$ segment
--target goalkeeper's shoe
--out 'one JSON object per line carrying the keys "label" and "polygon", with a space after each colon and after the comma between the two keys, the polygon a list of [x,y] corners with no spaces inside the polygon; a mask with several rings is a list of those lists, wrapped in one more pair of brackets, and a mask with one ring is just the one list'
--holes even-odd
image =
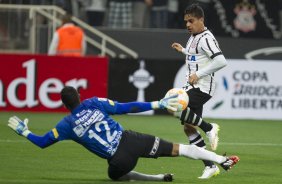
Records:
{"label": "goalkeeper's shoe", "polygon": [[233,156],[226,157],[226,161],[220,164],[223,169],[227,171],[231,169],[236,163],[237,165],[237,161],[238,163],[240,159],[238,156],[235,155]]}
{"label": "goalkeeper's shoe", "polygon": [[219,173],[220,175],[220,169],[215,165],[213,166],[206,166],[204,170],[203,171],[202,176],[198,177],[200,179],[209,179],[209,178],[217,176]]}
{"label": "goalkeeper's shoe", "polygon": [[173,180],[173,174],[164,174],[164,176],[163,181],[168,182],[172,182]]}
{"label": "goalkeeper's shoe", "polygon": [[220,129],[219,125],[215,123],[211,123],[212,127],[212,129],[208,132],[206,132],[206,135],[209,140],[210,146],[211,144],[211,148],[213,151],[217,149],[219,139],[218,134],[218,133]]}

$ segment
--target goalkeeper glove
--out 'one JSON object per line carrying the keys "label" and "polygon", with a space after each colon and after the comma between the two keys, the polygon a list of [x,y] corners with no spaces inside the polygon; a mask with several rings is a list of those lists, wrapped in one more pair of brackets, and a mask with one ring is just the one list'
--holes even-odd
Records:
{"label": "goalkeeper glove", "polygon": [[8,126],[13,129],[16,133],[25,137],[27,137],[29,133],[31,133],[28,129],[27,123],[28,125],[28,119],[26,119],[23,121],[16,116],[13,116],[12,118],[11,116],[8,122]]}
{"label": "goalkeeper glove", "polygon": [[172,96],[165,98],[164,98],[159,101],[155,101],[151,103],[153,109],[163,109],[165,108],[174,112],[177,111],[178,103],[178,95],[172,95]]}

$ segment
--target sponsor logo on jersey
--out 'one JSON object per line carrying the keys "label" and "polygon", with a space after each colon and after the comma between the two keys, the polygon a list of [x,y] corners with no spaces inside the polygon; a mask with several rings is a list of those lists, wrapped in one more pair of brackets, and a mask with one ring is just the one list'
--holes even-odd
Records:
{"label": "sponsor logo on jersey", "polygon": [[115,135],[115,139],[109,144],[111,144],[110,148],[109,146],[107,151],[111,156],[115,154],[113,153],[115,153],[117,149],[121,138],[122,132],[123,131],[118,131],[116,137]]}
{"label": "sponsor logo on jersey", "polygon": [[196,61],[196,56],[194,55],[187,55],[187,60],[192,61]]}
{"label": "sponsor logo on jersey", "polygon": [[89,128],[91,125],[95,123],[103,120],[104,116],[102,112],[98,110],[93,111],[87,110],[88,112],[77,120],[76,119],[75,124],[78,125],[74,127],[73,130],[78,137],[82,137]]}
{"label": "sponsor logo on jersey", "polygon": [[78,117],[81,116],[90,111],[83,110],[75,115]]}
{"label": "sponsor logo on jersey", "polygon": [[156,153],[159,147],[160,139],[159,137],[155,137],[155,141],[151,151],[149,154],[149,155],[154,156]]}

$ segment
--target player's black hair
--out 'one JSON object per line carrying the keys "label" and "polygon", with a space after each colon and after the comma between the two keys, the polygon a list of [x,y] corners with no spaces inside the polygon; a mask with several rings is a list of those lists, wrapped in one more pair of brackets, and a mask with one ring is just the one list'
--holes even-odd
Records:
{"label": "player's black hair", "polygon": [[192,4],[186,8],[184,14],[186,15],[188,14],[194,17],[199,18],[204,18],[204,12],[200,5],[198,4],[194,3],[196,4]]}
{"label": "player's black hair", "polygon": [[67,109],[72,110],[80,104],[80,99],[78,91],[73,87],[69,86],[65,86],[61,91],[61,99],[63,103],[66,107]]}

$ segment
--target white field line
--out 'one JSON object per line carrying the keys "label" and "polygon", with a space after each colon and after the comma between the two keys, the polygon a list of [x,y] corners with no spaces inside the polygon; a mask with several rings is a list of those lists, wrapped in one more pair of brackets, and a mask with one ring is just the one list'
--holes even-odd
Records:
{"label": "white field line", "polygon": [[[274,147],[281,146],[282,148],[282,144],[276,143],[254,143],[240,142],[242,143],[236,142],[238,143],[232,142],[221,142],[218,144],[223,145],[240,146],[276,146]],[[24,140],[14,140],[4,139],[0,139],[0,143],[26,143],[30,141]],[[61,143],[70,143],[73,141],[64,141]],[[188,143],[184,143],[182,144],[186,144]]]}
{"label": "white field line", "polygon": [[274,147],[278,146],[282,146],[282,144],[274,143],[234,143],[228,142],[224,142],[222,143],[218,143],[221,145],[230,145],[234,146],[232,145],[239,146],[276,146]]}

